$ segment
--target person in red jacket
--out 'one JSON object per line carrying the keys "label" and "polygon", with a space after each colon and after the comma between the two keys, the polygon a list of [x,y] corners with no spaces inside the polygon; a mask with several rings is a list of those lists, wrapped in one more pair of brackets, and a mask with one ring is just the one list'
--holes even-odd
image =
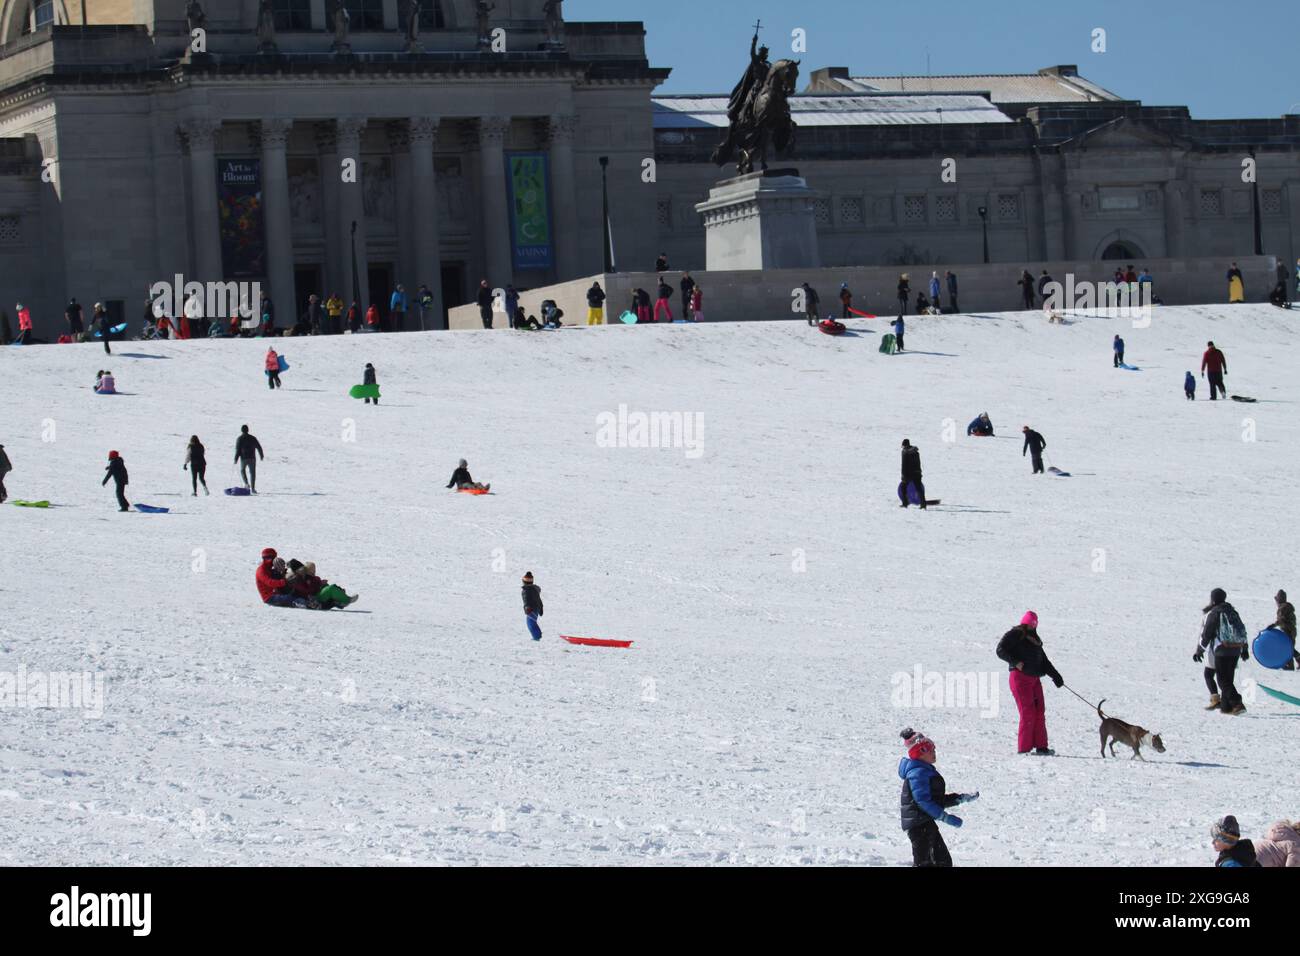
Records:
{"label": "person in red jacket", "polygon": [[262,559],[255,576],[257,589],[263,602],[275,606],[292,606],[295,598],[292,588],[285,581],[286,576],[283,559],[279,559],[275,548],[265,548],[261,553]]}
{"label": "person in red jacket", "polygon": [[1210,397],[1212,401],[1216,400],[1216,391],[1226,397],[1226,391],[1223,380],[1227,373],[1226,357],[1215,345],[1212,340],[1207,343],[1207,349],[1203,355],[1201,370],[1203,379],[1208,374],[1211,391]]}
{"label": "person in red jacket", "polygon": [[22,303],[17,303],[16,307],[19,324],[19,334],[15,342],[25,344],[30,337],[33,327],[33,323],[29,309],[25,308]]}
{"label": "person in red jacket", "polygon": [[365,320],[368,331],[373,332],[381,332],[380,315],[376,305],[372,303],[365,313]]}

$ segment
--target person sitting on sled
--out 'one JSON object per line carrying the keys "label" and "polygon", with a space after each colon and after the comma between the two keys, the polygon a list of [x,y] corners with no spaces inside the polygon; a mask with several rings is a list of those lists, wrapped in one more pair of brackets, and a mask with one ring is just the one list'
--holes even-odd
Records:
{"label": "person sitting on sled", "polygon": [[295,559],[291,559],[288,564],[289,571],[286,575],[286,582],[293,591],[296,597],[305,601],[310,609],[328,610],[345,607],[357,600],[357,596],[349,596],[343,588],[332,584],[316,575],[316,565],[312,562],[299,562]]}
{"label": "person sitting on sled", "polygon": [[115,389],[115,379],[111,372],[106,370],[101,373],[97,379],[95,391],[99,394],[116,394]]}
{"label": "person sitting on sled", "polygon": [[257,570],[255,578],[259,595],[265,604],[280,607],[293,607],[296,597],[292,588],[286,581],[286,572],[284,560],[279,558],[275,548],[265,548],[261,553],[261,562]]}
{"label": "person sitting on sled", "polygon": [[481,484],[474,481],[467,469],[467,463],[465,459],[461,459],[450,480],[446,487],[450,489],[454,485],[458,491],[468,490],[483,491],[490,491],[490,484]]}
{"label": "person sitting on sled", "polygon": [[994,437],[994,430],[989,416],[987,412],[983,412],[968,425],[967,436]]}

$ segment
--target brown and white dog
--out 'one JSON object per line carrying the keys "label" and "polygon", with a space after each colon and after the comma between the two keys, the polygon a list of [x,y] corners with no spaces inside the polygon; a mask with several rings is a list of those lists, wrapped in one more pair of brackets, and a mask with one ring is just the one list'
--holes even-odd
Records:
{"label": "brown and white dog", "polygon": [[1157,752],[1164,753],[1165,749],[1160,734],[1153,734],[1145,729],[1105,715],[1101,709],[1104,699],[1097,705],[1097,712],[1102,721],[1100,728],[1101,754],[1105,759],[1108,739],[1111,756],[1115,756],[1114,747],[1117,740],[1133,748],[1135,758],[1142,759],[1140,749],[1143,744],[1150,744]]}

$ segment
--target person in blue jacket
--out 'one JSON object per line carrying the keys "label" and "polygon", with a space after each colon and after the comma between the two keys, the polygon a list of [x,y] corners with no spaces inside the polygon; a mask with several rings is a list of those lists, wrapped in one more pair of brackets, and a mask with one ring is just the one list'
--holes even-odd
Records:
{"label": "person in blue jacket", "polygon": [[904,341],[905,323],[904,318],[900,315],[892,324],[894,331],[897,352],[904,351]]}
{"label": "person in blue jacket", "polygon": [[405,317],[408,306],[408,297],[403,285],[398,284],[390,297],[389,312],[390,326],[393,331],[404,331]]}
{"label": "person in blue jacket", "polygon": [[942,312],[940,299],[941,285],[937,271],[933,271],[929,285],[929,289],[931,304],[936,311]]}
{"label": "person in blue jacket", "polygon": [[935,768],[936,752],[934,742],[909,727],[900,733],[909,754],[900,761],[898,773],[903,782],[901,797],[901,823],[911,842],[913,851],[913,865],[919,867],[952,867],[952,859],[937,825],[939,821],[960,829],[963,823],[961,818],[947,812],[947,808],[977,799],[980,794],[947,794],[944,779]]}
{"label": "person in blue jacket", "polygon": [[1124,364],[1124,358],[1125,344],[1123,339],[1117,333],[1113,339],[1114,367],[1118,368]]}
{"label": "person in blue jacket", "polygon": [[1187,400],[1195,400],[1196,383],[1196,379],[1191,371],[1187,371],[1185,376],[1184,385],[1185,393]]}
{"label": "person in blue jacket", "polygon": [[994,429],[990,418],[987,412],[983,412],[968,425],[967,436],[991,437],[994,436]]}

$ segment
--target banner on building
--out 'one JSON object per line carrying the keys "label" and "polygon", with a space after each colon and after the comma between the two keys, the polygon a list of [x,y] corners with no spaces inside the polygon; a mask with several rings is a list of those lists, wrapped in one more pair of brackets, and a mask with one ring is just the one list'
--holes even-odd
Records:
{"label": "banner on building", "polygon": [[518,270],[552,268],[554,261],[551,212],[549,200],[547,155],[543,153],[509,153],[506,158],[510,208],[513,257],[514,268]]}
{"label": "banner on building", "polygon": [[207,280],[264,278],[266,274],[266,261],[260,163],[259,159],[219,159],[217,163],[219,224],[224,275]]}

